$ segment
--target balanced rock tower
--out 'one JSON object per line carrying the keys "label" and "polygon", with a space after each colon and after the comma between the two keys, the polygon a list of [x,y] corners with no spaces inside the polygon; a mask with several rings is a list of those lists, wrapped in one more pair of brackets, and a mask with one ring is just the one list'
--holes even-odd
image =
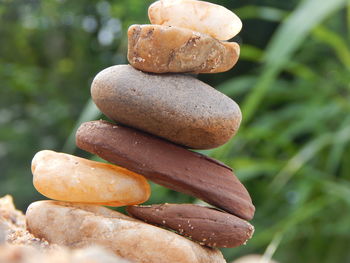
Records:
{"label": "balanced rock tower", "polygon": [[[253,218],[255,209],[248,192],[234,174],[231,168],[220,162],[189,149],[211,149],[224,144],[233,137],[238,130],[242,118],[240,108],[233,100],[206,84],[193,77],[193,73],[217,73],[229,70],[236,64],[239,56],[239,45],[234,42],[226,42],[241,30],[241,22],[235,14],[223,7],[206,2],[193,0],[164,0],[153,3],[148,10],[151,25],[132,25],[128,30],[128,58],[130,65],[116,65],[103,70],[93,80],[91,91],[92,98],[97,106],[112,122],[98,120],[81,124],[76,134],[76,143],[79,148],[97,155],[110,163],[101,163],[62,153],[46,150],[37,153],[32,160],[33,183],[36,189],[45,196],[56,201],[41,201],[31,204],[27,211],[27,227],[31,233],[52,243],[76,248],[99,244],[131,262],[149,263],[154,262],[213,263],[225,261],[218,248],[241,246],[253,235],[254,227],[247,222]],[[193,196],[206,202],[208,206],[189,204],[156,204],[144,206],[139,205],[148,200],[151,191],[147,179],[176,191]],[[128,216],[102,206],[127,206]]]}

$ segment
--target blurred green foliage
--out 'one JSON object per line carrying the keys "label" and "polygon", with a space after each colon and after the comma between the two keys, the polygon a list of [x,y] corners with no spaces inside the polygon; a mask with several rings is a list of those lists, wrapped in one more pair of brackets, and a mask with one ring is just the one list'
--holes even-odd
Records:
{"label": "blurred green foliage", "polygon": [[[244,121],[237,136],[224,146],[204,152],[230,165],[249,190],[257,209],[253,223],[256,228],[255,236],[247,245],[239,248],[222,250],[229,260],[248,253],[262,253],[281,262],[350,262],[350,150],[349,146],[350,134],[350,5],[349,0],[306,0],[302,1],[254,0],[214,1],[235,11],[243,20],[244,29],[235,40],[242,44],[241,58],[237,66],[229,72],[212,75],[200,75],[199,78],[230,96],[239,103],[242,109]],[[111,65],[127,63],[126,58],[127,41],[126,32],[128,26],[135,23],[147,23],[147,8],[152,1],[132,0],[107,1],[21,0],[0,0],[0,175],[0,196],[9,193],[14,195],[17,206],[24,210],[30,202],[43,198],[34,189],[31,182],[30,162],[33,155],[41,149],[51,149],[73,153],[86,157],[90,156],[74,147],[74,129],[83,121],[102,117],[90,100],[89,88],[93,77],[101,70]],[[192,198],[152,184],[153,192],[149,203],[174,202],[199,202]]]}

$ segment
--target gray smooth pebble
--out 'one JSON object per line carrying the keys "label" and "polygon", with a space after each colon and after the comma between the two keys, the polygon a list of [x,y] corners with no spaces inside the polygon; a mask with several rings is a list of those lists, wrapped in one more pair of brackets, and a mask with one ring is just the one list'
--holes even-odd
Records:
{"label": "gray smooth pebble", "polygon": [[177,74],[157,74],[145,73],[135,69],[129,65],[115,65],[100,72],[93,81],[91,89],[92,98],[96,105],[106,116],[118,123],[138,129],[163,138],[186,147],[196,149],[208,149],[217,147],[225,143],[237,132],[242,118],[240,108],[233,100],[206,84],[189,75]]}

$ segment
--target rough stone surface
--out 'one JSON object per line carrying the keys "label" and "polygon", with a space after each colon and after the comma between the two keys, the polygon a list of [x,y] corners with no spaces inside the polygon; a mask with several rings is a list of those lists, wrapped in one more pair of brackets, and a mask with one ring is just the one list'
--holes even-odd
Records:
{"label": "rough stone surface", "polygon": [[248,192],[233,173],[231,169],[223,164],[206,156],[191,151],[151,135],[129,128],[116,125],[103,121],[93,121],[91,122],[83,123],[79,128],[76,134],[76,143],[78,147],[97,155],[108,161],[119,165],[144,176],[154,182],[174,190],[194,196],[222,209],[247,220],[252,219],[255,210]]}
{"label": "rough stone surface", "polygon": [[63,201],[100,204],[114,206],[121,206],[131,204],[139,204],[147,201],[150,195],[150,187],[146,179],[142,176],[121,167],[109,164],[97,162],[81,158],[72,155],[46,150],[37,153],[32,160],[33,183],[36,189],[42,194],[52,199]]}
{"label": "rough stone surface", "polygon": [[238,130],[242,118],[240,108],[233,100],[204,83],[191,76],[179,74],[169,74],[161,75],[145,73],[135,69],[129,65],[116,65],[108,68],[99,73],[93,81],[91,89],[92,98],[100,110],[111,119],[119,123],[124,124],[166,139],[173,142],[190,148],[203,149],[215,148],[227,142]]}
{"label": "rough stone surface", "polygon": [[176,73],[188,72],[193,73],[216,73],[228,71],[237,63],[239,57],[240,49],[239,45],[234,42],[221,42],[205,34],[183,28],[157,25],[132,25],[128,31],[128,59],[130,64],[134,67],[145,72],[160,73],[165,73],[169,72]]}
{"label": "rough stone surface", "polygon": [[30,232],[39,237],[43,237],[50,242],[74,248],[80,248],[92,245],[98,245],[112,251],[117,255],[133,262],[146,263],[171,263],[175,262],[184,263],[222,263],[226,262],[219,250],[207,248],[169,231],[153,226],[106,208],[98,206],[73,204],[51,201],[40,201],[34,203],[29,206],[26,214],[28,228]]}
{"label": "rough stone surface", "polygon": [[222,6],[203,1],[189,0],[160,0],[162,1],[157,1],[150,6],[148,12],[149,18],[152,24],[184,27],[192,30],[197,31],[210,35],[215,38],[222,40],[227,40],[239,33],[242,27],[242,22],[234,13]]}
{"label": "rough stone surface", "polygon": [[247,222],[233,215],[210,208],[191,204],[160,204],[162,205],[142,206],[131,206],[127,207],[127,212],[134,217],[149,223],[161,226],[175,231],[180,234],[191,238],[191,240],[198,242],[202,245],[213,247],[236,247],[246,243],[248,239],[250,239],[254,231],[253,226]]}
{"label": "rough stone surface", "polygon": [[37,238],[26,230],[26,219],[22,212],[15,208],[12,197],[8,195],[0,199],[0,263],[36,263],[40,262],[51,263],[126,263],[130,261],[122,259],[113,253],[97,246],[89,247],[82,249],[73,250],[53,244],[49,244],[46,240]]}
{"label": "rough stone surface", "polygon": [[3,263],[132,263],[132,262],[122,259],[110,252],[103,249],[99,247],[92,247],[81,249],[71,250],[64,248],[56,246],[56,249],[44,250],[40,250],[30,246],[13,246],[5,245],[0,247],[0,262]]}
{"label": "rough stone surface", "polygon": [[273,260],[268,258],[269,257],[265,258],[263,255],[253,254],[249,254],[251,255],[246,255],[239,258],[231,262],[232,263],[279,263]]}
{"label": "rough stone surface", "polygon": [[22,212],[16,209],[13,203],[13,200],[11,196],[7,195],[7,196],[0,198],[0,238],[1,240],[0,244],[7,245],[17,245],[22,246],[24,245],[34,247],[40,249],[47,249],[51,247],[47,241],[38,239],[31,234],[26,230],[26,225],[25,218]]}

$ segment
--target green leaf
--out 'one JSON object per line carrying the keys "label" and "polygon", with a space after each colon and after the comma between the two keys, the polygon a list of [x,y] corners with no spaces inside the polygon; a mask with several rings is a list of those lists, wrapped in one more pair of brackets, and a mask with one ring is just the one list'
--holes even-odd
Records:
{"label": "green leaf", "polygon": [[304,40],[313,28],[334,12],[338,10],[346,4],[348,0],[334,0],[330,1],[316,0],[306,0],[301,3],[295,12],[293,12],[279,28],[269,44],[265,55],[266,67],[274,66],[280,70]]}
{"label": "green leaf", "polygon": [[248,5],[250,6],[246,6],[239,8],[235,9],[234,12],[243,20],[260,18],[261,19],[271,21],[276,21],[278,22],[282,20],[287,14],[287,12],[276,8],[263,6],[254,6]]}
{"label": "green leaf", "polygon": [[329,30],[323,26],[318,26],[313,30],[312,34],[316,39],[321,41],[327,44],[332,48],[333,48],[338,58],[349,71],[350,69],[350,51],[349,47],[345,41],[335,32]]}
{"label": "green leaf", "polygon": [[295,155],[290,159],[286,165],[276,176],[272,182],[270,186],[274,191],[279,191],[303,165],[314,157],[315,157],[318,152],[328,145],[332,144],[334,142],[340,143],[344,144],[350,140],[350,126],[348,126],[334,134],[325,134],[313,140],[307,144]]}
{"label": "green leaf", "polygon": [[252,76],[248,75],[249,76],[240,76],[236,78],[233,78],[227,81],[226,81],[217,87],[217,89],[228,96],[233,97],[238,96],[236,95],[241,95],[248,90],[250,90],[257,80],[256,76]]}
{"label": "green leaf", "polygon": [[264,51],[258,48],[251,45],[243,45],[241,48],[240,59],[243,60],[258,62],[260,62],[264,54]]}
{"label": "green leaf", "polygon": [[286,65],[291,58],[293,54],[304,40],[313,28],[334,12],[344,6],[347,2],[347,0],[335,0],[331,1],[313,0],[306,0],[301,3],[295,12],[292,13],[278,29],[269,44],[263,60],[265,62],[263,71],[253,91],[242,104],[242,110],[245,116],[244,121],[247,122],[254,116],[258,106],[262,101],[267,92],[273,84],[276,78]]}

